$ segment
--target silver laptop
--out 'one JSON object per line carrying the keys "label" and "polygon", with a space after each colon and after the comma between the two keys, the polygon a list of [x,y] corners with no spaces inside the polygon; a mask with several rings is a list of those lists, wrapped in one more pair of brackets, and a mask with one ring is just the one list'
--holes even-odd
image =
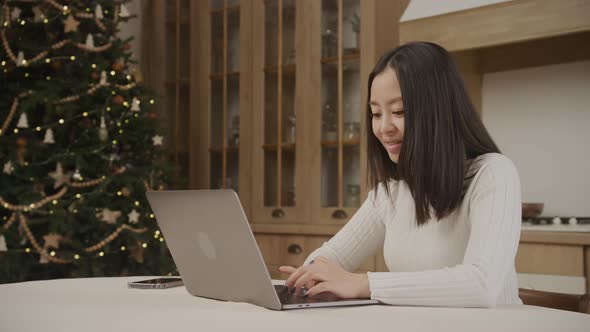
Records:
{"label": "silver laptop", "polygon": [[340,299],[331,294],[322,294],[311,297],[298,296],[290,293],[285,285],[273,285],[237,194],[232,190],[185,190],[181,191],[147,191],[147,197],[185,286],[189,293],[196,296],[226,301],[246,302],[276,310],[320,307],[377,304],[377,300],[363,299]]}

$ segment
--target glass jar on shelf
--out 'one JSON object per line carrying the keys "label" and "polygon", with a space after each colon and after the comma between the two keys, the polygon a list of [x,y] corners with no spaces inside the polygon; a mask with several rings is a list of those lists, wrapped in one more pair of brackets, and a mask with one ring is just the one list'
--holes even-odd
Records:
{"label": "glass jar on shelf", "polygon": [[322,115],[323,119],[322,130],[322,136],[323,140],[328,141],[336,141],[338,138],[338,133],[337,118],[336,109],[332,107],[331,103],[326,103],[324,106]]}
{"label": "glass jar on shelf", "polygon": [[286,143],[290,144],[295,143],[296,133],[296,117],[294,113],[292,113],[287,116],[287,120],[286,129],[283,136],[284,136],[283,142]]}
{"label": "glass jar on shelf", "polygon": [[350,207],[356,207],[360,205],[360,185],[356,184],[348,184],[347,187],[347,192],[345,206]]}
{"label": "glass jar on shelf", "polygon": [[360,123],[358,122],[349,122],[344,124],[343,139],[345,141],[355,141],[359,140],[360,136]]}

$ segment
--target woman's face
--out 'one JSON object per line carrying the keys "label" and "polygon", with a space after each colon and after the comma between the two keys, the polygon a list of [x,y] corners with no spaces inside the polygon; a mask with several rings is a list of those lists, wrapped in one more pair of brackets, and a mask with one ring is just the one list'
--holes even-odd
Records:
{"label": "woman's face", "polygon": [[388,67],[386,70],[374,77],[371,87],[371,99],[369,100],[372,116],[372,129],[374,134],[387,151],[390,159],[397,164],[402,144],[404,132],[404,113],[403,104],[400,86],[395,71]]}

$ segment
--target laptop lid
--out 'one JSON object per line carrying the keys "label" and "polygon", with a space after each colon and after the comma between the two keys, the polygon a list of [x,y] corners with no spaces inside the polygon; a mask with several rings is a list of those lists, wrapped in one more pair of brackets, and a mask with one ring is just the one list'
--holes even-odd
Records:
{"label": "laptop lid", "polygon": [[181,191],[148,191],[146,194],[151,207],[188,292],[193,295],[227,301],[246,302],[280,311],[281,305],[248,222],[236,193],[232,190],[183,190]]}

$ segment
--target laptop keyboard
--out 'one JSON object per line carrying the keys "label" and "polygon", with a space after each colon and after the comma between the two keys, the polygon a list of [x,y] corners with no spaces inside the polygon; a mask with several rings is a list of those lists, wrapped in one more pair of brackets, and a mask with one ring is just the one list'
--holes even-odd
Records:
{"label": "laptop keyboard", "polygon": [[297,295],[289,293],[287,286],[283,285],[274,285],[277,294],[282,304],[300,304],[311,303],[332,302],[342,300],[333,295],[329,294],[318,294],[317,296],[311,297]]}

